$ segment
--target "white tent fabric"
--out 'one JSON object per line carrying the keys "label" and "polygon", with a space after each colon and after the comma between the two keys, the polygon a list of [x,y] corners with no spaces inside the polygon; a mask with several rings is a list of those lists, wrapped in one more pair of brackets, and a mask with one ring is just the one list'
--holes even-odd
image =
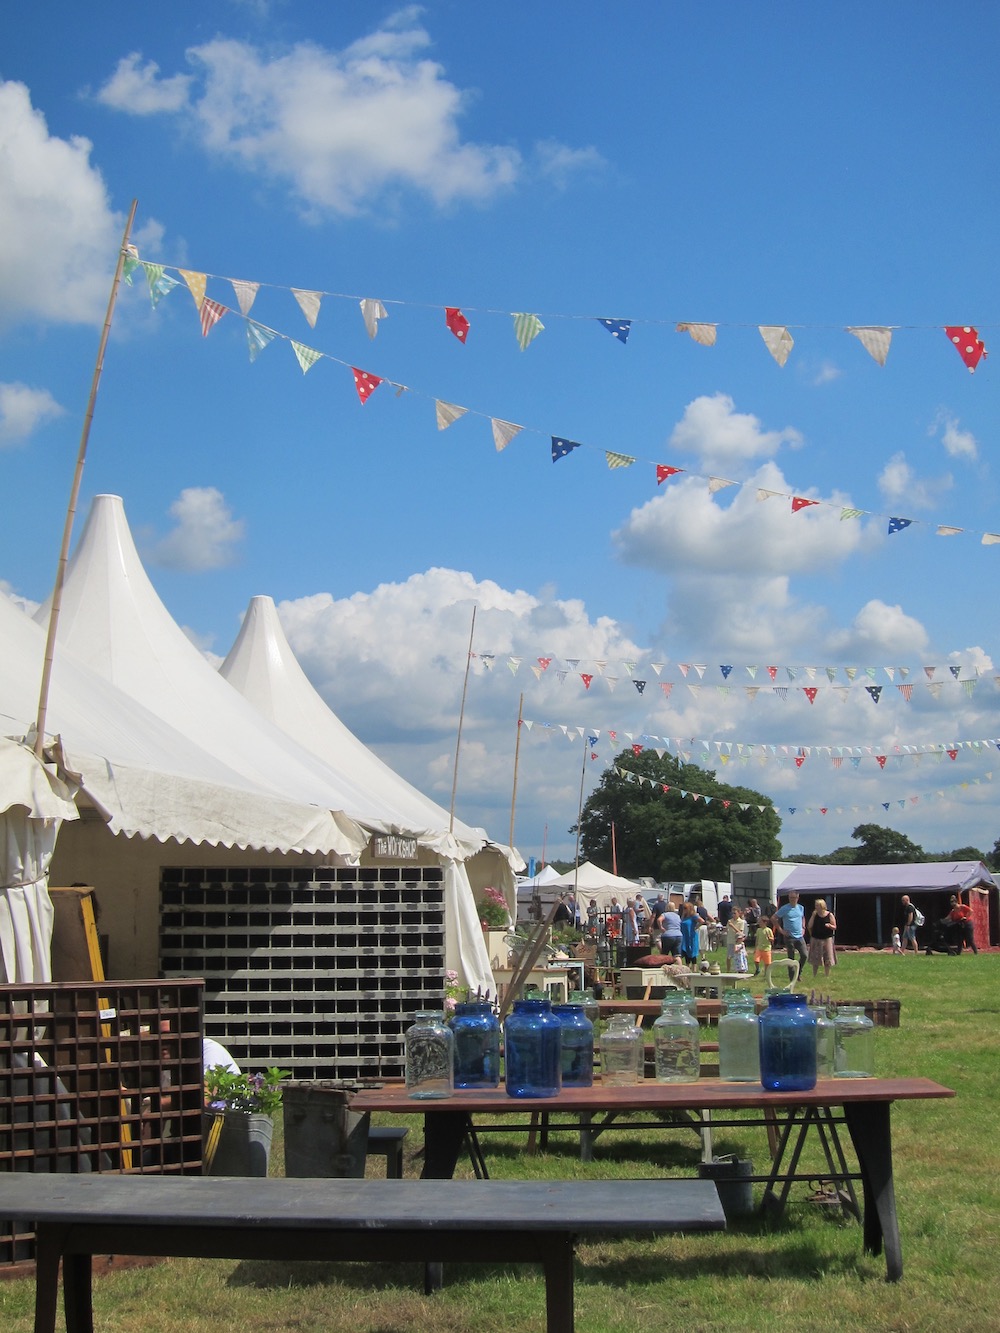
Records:
{"label": "white tent fabric", "polygon": [[[55,655],[47,716],[47,743],[115,834],[231,846],[357,855],[365,834],[347,818],[311,804],[284,799],[242,775],[77,661],[64,644]],[[46,633],[7,598],[0,593],[0,733],[20,739],[34,728]],[[6,794],[21,791],[9,770],[0,771],[0,809]]]}
{"label": "white tent fabric", "polygon": [[489,842],[484,830],[471,828],[456,820],[453,834],[449,832],[450,813],[415,789],[366,747],[341,721],[309,682],[286,638],[273,600],[265,595],[252,597],[238,635],[219,673],[266,718],[335,770],[349,772],[359,792],[363,792],[369,809],[384,812],[374,825],[384,832],[411,832],[422,845],[447,858],[463,858],[483,848]]}
{"label": "white tent fabric", "polygon": [[575,872],[571,870],[551,883],[550,888],[572,891],[575,883],[580,904],[584,911],[592,898],[596,900],[598,908],[604,912],[615,897],[622,906],[627,897],[633,897],[640,890],[639,885],[630,880],[605,871],[588,861],[580,864]]}
{"label": "white tent fabric", "polygon": [[941,862],[830,866],[806,864],[797,865],[785,878],[777,892],[786,897],[789,891],[825,896],[882,892],[908,894],[945,891],[957,894],[974,887],[997,888],[997,881],[981,861],[946,861]]}
{"label": "white tent fabric", "polygon": [[472,990],[496,991],[464,859],[488,846],[487,833],[455,821],[454,831],[449,831],[449,814],[407,782],[370,751],[338,718],[310,683],[288,643],[271,597],[257,596],[251,599],[237,639],[219,671],[262,715],[332,767],[350,773],[358,789],[366,791],[369,808],[386,812],[377,827],[388,832],[407,831],[445,861],[446,935],[446,962]]}
{"label": "white tent fabric", "polygon": [[0,738],[0,979],[15,983],[51,981],[50,949],[54,914],[47,890],[47,874],[61,820],[78,818],[72,789],[55,778],[28,748]]}

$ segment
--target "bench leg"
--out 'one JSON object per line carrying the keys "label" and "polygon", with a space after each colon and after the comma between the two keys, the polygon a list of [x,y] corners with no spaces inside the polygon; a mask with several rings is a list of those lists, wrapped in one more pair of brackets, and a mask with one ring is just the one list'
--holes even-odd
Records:
{"label": "bench leg", "polygon": [[54,1228],[38,1224],[36,1231],[35,1249],[36,1287],[34,1333],[55,1333],[55,1328],[58,1300],[58,1289],[60,1254],[59,1238]]}
{"label": "bench leg", "polygon": [[874,1255],[885,1252],[887,1280],[893,1282],[901,1279],[903,1270],[900,1238],[894,1193],[889,1102],[845,1103],[844,1114],[862,1175],[864,1206],[863,1234],[865,1251]]}
{"label": "bench leg", "polygon": [[575,1318],[574,1311],[574,1244],[572,1235],[555,1233],[544,1237],[543,1264],[546,1286],[546,1333],[574,1333]]}

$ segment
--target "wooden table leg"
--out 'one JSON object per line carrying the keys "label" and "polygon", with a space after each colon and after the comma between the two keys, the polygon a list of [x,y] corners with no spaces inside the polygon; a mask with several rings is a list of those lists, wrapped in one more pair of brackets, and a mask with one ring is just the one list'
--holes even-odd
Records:
{"label": "wooden table leg", "polygon": [[884,1248],[888,1281],[899,1281],[903,1271],[901,1248],[894,1192],[891,1145],[890,1106],[889,1102],[845,1103],[843,1110],[862,1177],[864,1200],[863,1234],[865,1251],[877,1256]]}
{"label": "wooden table leg", "polygon": [[60,1251],[59,1237],[61,1229],[40,1224],[36,1228],[35,1249],[36,1289],[34,1333],[54,1333],[58,1303]]}
{"label": "wooden table leg", "polygon": [[93,1333],[92,1284],[92,1255],[86,1254],[64,1254],[63,1261],[63,1283],[66,1327],[67,1333]]}

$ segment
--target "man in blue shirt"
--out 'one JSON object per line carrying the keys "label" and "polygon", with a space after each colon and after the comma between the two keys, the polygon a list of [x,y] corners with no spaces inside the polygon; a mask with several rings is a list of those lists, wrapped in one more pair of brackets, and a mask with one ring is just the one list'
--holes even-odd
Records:
{"label": "man in blue shirt", "polygon": [[801,965],[805,965],[807,953],[804,935],[804,910],[799,904],[799,894],[790,890],[787,902],[779,908],[774,918],[783,937],[788,957],[792,958],[797,955]]}

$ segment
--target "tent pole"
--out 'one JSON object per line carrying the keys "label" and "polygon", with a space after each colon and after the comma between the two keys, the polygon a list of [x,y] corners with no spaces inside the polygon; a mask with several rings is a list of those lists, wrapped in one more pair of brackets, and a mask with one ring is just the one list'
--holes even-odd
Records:
{"label": "tent pole", "polygon": [[99,346],[79,447],[65,522],[50,612],[35,728],[34,752],[40,759],[43,755],[46,717],[59,613],[73,525],[98,389],[103,369],[103,363],[131,232],[137,208],[137,199],[133,199],[123,235]]}
{"label": "tent pole", "polygon": [[523,691],[519,697],[519,704],[514,762],[509,842],[509,846],[513,848],[515,844],[514,838],[515,830],[515,815],[517,788],[520,740],[523,715]]}
{"label": "tent pole", "polygon": [[451,801],[449,816],[449,832],[453,833],[454,826],[456,795],[457,789],[459,756],[469,675],[471,665],[476,613],[476,604],[473,605],[468,648],[456,744]]}
{"label": "tent pole", "polygon": [[574,861],[574,899],[578,902],[578,877],[581,833],[582,811],[584,800],[584,791],[587,756],[589,745],[589,735],[584,735],[583,758],[581,769],[580,787],[576,831],[576,839]]}

